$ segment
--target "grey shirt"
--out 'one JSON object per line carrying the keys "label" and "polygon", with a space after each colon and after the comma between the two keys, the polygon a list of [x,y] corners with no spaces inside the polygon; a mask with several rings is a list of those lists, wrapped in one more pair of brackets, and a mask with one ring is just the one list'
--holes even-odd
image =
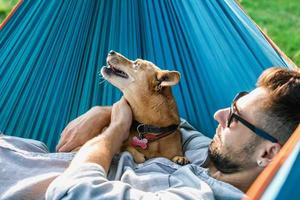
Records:
{"label": "grey shirt", "polygon": [[180,166],[164,158],[156,158],[148,160],[145,163],[139,164],[134,163],[132,157],[128,152],[124,152],[114,157],[108,174],[103,170],[102,166],[92,163],[83,164],[74,169],[62,174],[75,154],[73,153],[49,153],[45,145],[38,141],[7,136],[0,136],[0,164],[1,168],[0,177],[0,199],[112,199],[224,199],[240,199],[245,195],[240,190],[227,183],[219,181],[209,176],[207,169],[201,167],[207,158],[207,149],[211,139],[198,132],[191,126],[187,122],[183,120],[180,126],[183,144],[183,149],[191,164]]}

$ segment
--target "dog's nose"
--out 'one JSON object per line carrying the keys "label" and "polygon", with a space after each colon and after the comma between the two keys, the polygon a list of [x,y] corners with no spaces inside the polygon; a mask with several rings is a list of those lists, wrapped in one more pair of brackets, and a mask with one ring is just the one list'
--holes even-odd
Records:
{"label": "dog's nose", "polygon": [[115,55],[117,53],[115,51],[111,50],[109,53],[109,55]]}

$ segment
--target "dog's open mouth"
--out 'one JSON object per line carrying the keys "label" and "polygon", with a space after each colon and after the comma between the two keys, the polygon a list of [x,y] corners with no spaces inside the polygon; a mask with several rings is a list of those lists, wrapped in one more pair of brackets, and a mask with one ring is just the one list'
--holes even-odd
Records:
{"label": "dog's open mouth", "polygon": [[105,68],[106,73],[109,75],[113,74],[122,78],[127,78],[125,79],[129,78],[128,74],[121,70],[117,68],[109,62],[107,62],[107,66]]}

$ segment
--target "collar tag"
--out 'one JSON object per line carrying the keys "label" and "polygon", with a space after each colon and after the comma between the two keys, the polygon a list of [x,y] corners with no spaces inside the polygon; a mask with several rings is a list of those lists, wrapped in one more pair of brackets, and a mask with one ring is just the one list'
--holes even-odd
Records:
{"label": "collar tag", "polygon": [[148,145],[146,144],[148,144],[148,140],[145,138],[139,138],[135,136],[132,138],[132,142],[131,143],[133,147],[141,147],[143,149],[147,149]]}

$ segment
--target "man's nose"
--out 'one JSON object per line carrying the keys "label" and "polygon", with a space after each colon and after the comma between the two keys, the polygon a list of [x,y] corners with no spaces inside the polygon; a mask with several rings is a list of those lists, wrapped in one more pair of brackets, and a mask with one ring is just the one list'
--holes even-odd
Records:
{"label": "man's nose", "polygon": [[117,53],[115,51],[111,50],[109,51],[109,55],[115,55]]}
{"label": "man's nose", "polygon": [[226,126],[227,119],[229,114],[230,108],[224,108],[226,109],[221,109],[215,112],[214,117],[215,120],[218,121],[218,122],[221,126],[223,128],[227,127]]}

